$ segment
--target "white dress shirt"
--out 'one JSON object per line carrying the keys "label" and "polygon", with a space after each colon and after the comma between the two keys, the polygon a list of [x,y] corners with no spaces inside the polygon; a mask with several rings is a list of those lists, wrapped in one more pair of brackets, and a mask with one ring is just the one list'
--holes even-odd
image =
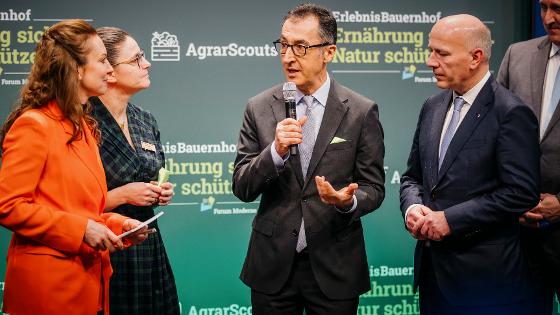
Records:
{"label": "white dress shirt", "polygon": [[552,95],[553,90],[557,73],[560,67],[560,55],[557,53],[560,48],[556,44],[552,43],[549,55],[543,88],[543,93],[541,111],[541,116],[539,120],[540,138],[544,135],[545,127],[544,125],[545,121],[544,116],[548,111],[550,106]]}

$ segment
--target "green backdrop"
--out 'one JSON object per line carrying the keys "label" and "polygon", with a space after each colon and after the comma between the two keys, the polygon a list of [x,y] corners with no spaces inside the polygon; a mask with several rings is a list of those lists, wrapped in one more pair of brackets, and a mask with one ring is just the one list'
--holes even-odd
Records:
{"label": "green backdrop", "polygon": [[[158,120],[166,155],[167,168],[173,172],[169,180],[176,184],[174,202],[167,207],[159,223],[175,275],[183,314],[250,314],[249,290],[238,278],[248,243],[252,219],[259,203],[242,203],[231,194],[231,176],[237,138],[245,105],[248,98],[273,85],[284,81],[279,60],[271,44],[279,37],[282,15],[298,1],[249,0],[245,1],[153,1],[145,3],[130,0],[108,1],[37,1],[2,1],[0,9],[0,118],[4,120],[16,98],[30,65],[35,44],[44,28],[62,19],[73,18],[87,19],[95,26],[117,26],[130,32],[144,49],[151,64],[151,88],[136,95],[132,102],[152,112]],[[517,0],[431,0],[419,1],[359,0],[337,1],[319,1],[333,11],[338,20],[338,54],[329,68],[332,78],[378,102],[385,135],[386,198],[381,208],[363,219],[372,286],[372,291],[362,296],[358,314],[418,314],[417,297],[412,294],[411,271],[414,242],[405,231],[399,210],[398,195],[400,175],[404,170],[420,106],[427,97],[437,91],[429,68],[425,67],[428,34],[432,24],[440,17],[458,13],[469,13],[480,17],[489,27],[495,40],[490,70],[496,71],[508,44],[529,38],[532,2]],[[0,256],[5,255],[10,233],[4,229],[0,234]],[[6,269],[1,259],[0,270]]]}

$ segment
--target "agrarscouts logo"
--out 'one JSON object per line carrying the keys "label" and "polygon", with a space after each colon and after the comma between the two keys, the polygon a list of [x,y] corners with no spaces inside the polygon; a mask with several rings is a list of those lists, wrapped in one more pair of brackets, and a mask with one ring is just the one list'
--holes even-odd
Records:
{"label": "agrarscouts logo", "polygon": [[168,32],[163,32],[161,33],[156,32],[152,33],[151,46],[151,61],[180,61],[180,48],[178,40],[176,35],[173,35]]}
{"label": "agrarscouts logo", "polygon": [[[241,45],[237,43],[229,43],[225,45],[200,45],[190,42],[187,46],[184,56],[189,57],[194,57],[199,60],[203,60],[212,57],[277,57],[278,53],[272,44],[256,45]],[[165,31],[163,32],[153,32],[151,42],[151,61],[180,61],[181,53],[181,48],[177,36]]]}

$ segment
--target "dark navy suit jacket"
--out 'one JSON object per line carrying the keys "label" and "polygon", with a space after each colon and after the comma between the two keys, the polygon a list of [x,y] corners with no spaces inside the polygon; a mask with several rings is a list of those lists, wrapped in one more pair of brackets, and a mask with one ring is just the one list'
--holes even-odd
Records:
{"label": "dark navy suit jacket", "polygon": [[[478,95],[453,137],[441,167],[438,172],[438,155],[440,138],[446,113],[452,100],[453,91],[447,90],[429,98],[422,107],[408,162],[408,169],[402,176],[400,197],[402,215],[411,204],[422,204],[436,211],[444,211],[452,233],[442,241],[430,241],[430,252],[437,283],[448,301],[456,305],[488,305],[514,303],[526,297],[526,266],[520,249],[518,216],[533,207],[539,202],[539,145],[537,120],[530,108],[490,77]],[[418,241],[415,253],[415,288],[423,283],[419,277],[425,241]]]}

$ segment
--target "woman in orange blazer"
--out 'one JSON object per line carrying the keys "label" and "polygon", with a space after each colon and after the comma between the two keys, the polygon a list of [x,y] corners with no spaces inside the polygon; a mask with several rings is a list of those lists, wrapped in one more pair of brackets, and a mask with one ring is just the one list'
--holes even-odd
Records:
{"label": "woman in orange blazer", "polygon": [[[107,88],[107,77],[113,71],[106,58],[106,49],[92,26],[81,20],[70,20],[55,24],[47,30],[37,47],[35,61],[28,78],[28,83],[23,87],[18,105],[8,118],[0,135],[2,146],[2,163],[0,171],[0,224],[13,231],[8,253],[4,293],[3,311],[10,314],[96,314],[102,310],[108,315],[108,282],[112,271],[109,260],[109,252],[124,248],[123,242],[115,235],[135,227],[141,222],[116,214],[103,214],[107,190],[104,173],[98,151],[98,130],[95,122],[89,115],[88,97],[103,94]],[[148,231],[144,228],[124,242],[137,244],[146,238]]]}

